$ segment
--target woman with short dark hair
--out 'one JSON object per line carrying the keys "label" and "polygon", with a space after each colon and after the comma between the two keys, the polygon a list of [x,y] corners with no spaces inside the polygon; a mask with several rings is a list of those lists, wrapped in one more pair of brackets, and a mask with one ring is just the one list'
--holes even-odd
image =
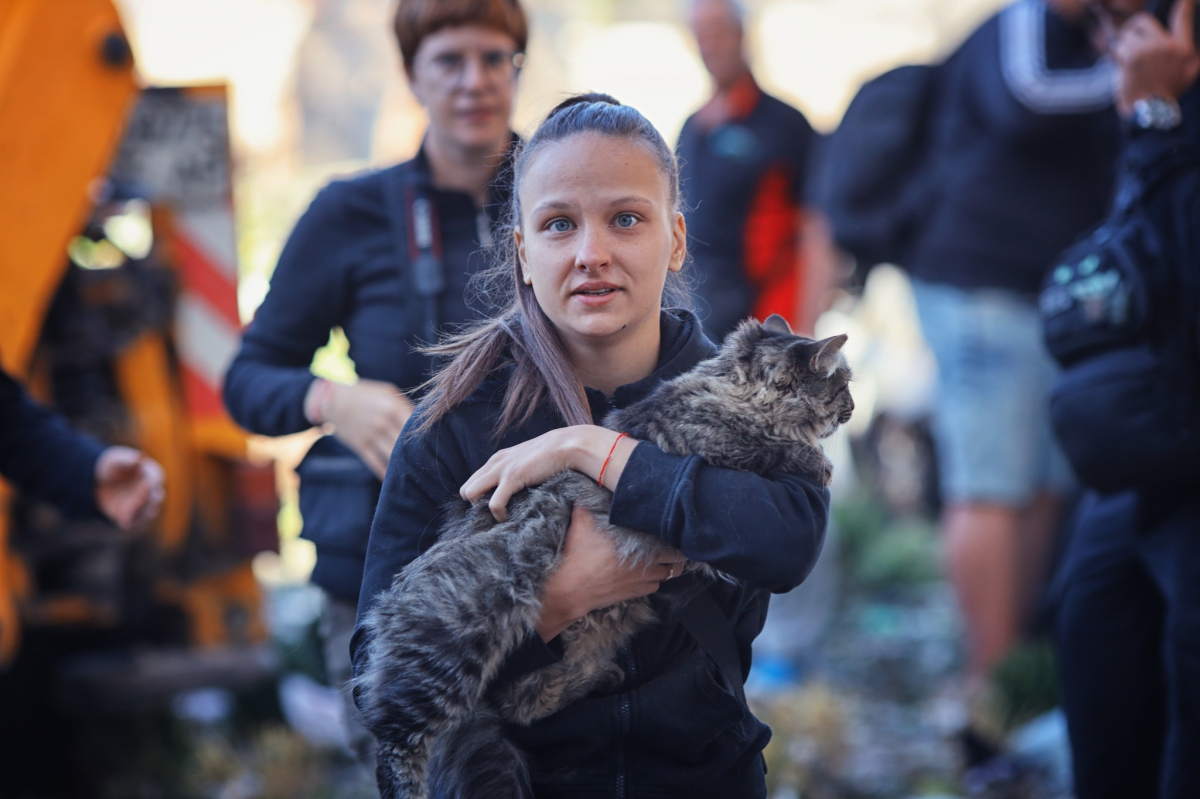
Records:
{"label": "woman with short dark hair", "polygon": [[[225,377],[225,401],[234,420],[253,433],[279,436],[326,424],[333,433],[317,442],[299,467],[303,536],[316,544],[317,560],[311,580],[325,591],[327,602],[322,626],[330,682],[340,687],[349,676],[348,642],[353,626],[371,520],[391,449],[412,410],[415,391],[432,373],[432,360],[415,347],[435,340],[439,331],[477,318],[479,308],[465,297],[466,283],[483,262],[477,250],[488,243],[507,194],[503,175],[515,136],[509,123],[529,28],[518,0],[402,0],[395,15],[395,30],[410,87],[429,115],[429,124],[419,153],[406,163],[326,185],[296,225],[282,253],[266,297],[243,337],[241,349]],[[309,368],[316,350],[328,341],[332,328],[344,330],[359,380],[350,386],[314,377]],[[369,740],[360,730],[361,752]]]}

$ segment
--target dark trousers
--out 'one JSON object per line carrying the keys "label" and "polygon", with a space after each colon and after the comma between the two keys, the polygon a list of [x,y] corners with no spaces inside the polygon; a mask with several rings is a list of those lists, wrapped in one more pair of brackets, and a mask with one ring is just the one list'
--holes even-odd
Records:
{"label": "dark trousers", "polygon": [[1061,575],[1058,632],[1062,696],[1073,754],[1077,799],[1194,799],[1200,796],[1200,499],[1194,498],[1152,511],[1133,493],[1103,497],[1090,493],[1081,504]]}

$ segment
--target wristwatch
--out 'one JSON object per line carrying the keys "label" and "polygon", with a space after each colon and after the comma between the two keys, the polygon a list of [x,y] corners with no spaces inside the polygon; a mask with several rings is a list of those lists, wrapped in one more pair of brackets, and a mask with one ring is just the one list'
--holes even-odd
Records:
{"label": "wristwatch", "polygon": [[1172,130],[1182,124],[1182,115],[1180,105],[1175,100],[1158,96],[1151,96],[1137,100],[1133,103],[1131,121],[1135,130],[1150,131],[1148,130],[1165,131]]}

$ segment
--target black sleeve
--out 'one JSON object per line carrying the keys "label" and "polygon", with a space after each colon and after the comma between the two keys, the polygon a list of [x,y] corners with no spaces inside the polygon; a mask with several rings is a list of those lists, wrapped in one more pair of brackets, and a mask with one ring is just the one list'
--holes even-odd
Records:
{"label": "black sleeve", "polygon": [[14,379],[0,370],[0,474],[20,489],[57,506],[70,515],[81,516],[101,516],[95,502],[95,463],[105,447],[94,439],[70,429],[62,418],[33,403]]}
{"label": "black sleeve", "polygon": [[[1092,49],[1060,31],[1049,30],[1054,12],[1030,4],[1016,4],[1007,8],[987,24],[989,36],[995,36],[996,56],[988,48],[974,47],[965,54],[969,92],[966,99],[980,115],[985,128],[1018,141],[1036,141],[1071,135],[1080,121],[1091,115],[1112,113],[1114,75],[1108,63],[1102,60],[1087,64],[1076,62]],[[1053,66],[1063,58],[1065,63]]]}
{"label": "black sleeve", "polygon": [[229,368],[224,383],[224,400],[233,419],[248,431],[265,435],[286,435],[311,427],[303,412],[304,397],[314,377],[309,370],[315,351],[328,342],[331,329],[339,323],[347,296],[346,279],[348,271],[343,261],[346,250],[344,185],[335,183],[321,191],[296,225],[281,254],[267,294],[254,319],[243,334],[240,350]]}
{"label": "black sleeve", "polygon": [[653,534],[689,557],[708,564],[752,586],[783,593],[800,584],[815,564],[823,544],[829,512],[829,491],[798,476],[780,473],[757,474],[708,466],[698,457],[669,455],[645,440],[637,445],[624,469],[613,498],[610,520],[615,524]]}
{"label": "black sleeve", "polygon": [[[470,458],[460,443],[465,432],[457,431],[458,421],[452,413],[426,433],[417,435],[402,434],[390,459],[369,539],[358,611],[358,623],[350,646],[355,675],[363,668],[364,639],[363,620],[380,593],[391,586],[394,576],[436,542],[445,517],[444,508],[457,497],[460,486],[487,458]],[[531,633],[523,645],[514,652],[502,668],[499,680],[510,681],[522,675],[561,660],[563,653],[561,642],[544,643],[536,633]],[[420,423],[415,413],[410,422]]]}

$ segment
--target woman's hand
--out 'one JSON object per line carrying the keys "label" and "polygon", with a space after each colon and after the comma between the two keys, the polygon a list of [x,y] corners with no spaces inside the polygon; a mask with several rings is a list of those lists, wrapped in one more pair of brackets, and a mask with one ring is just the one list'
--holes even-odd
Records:
{"label": "woman's hand", "polygon": [[682,554],[665,546],[655,562],[650,565],[623,565],[617,555],[612,538],[596,529],[593,513],[576,507],[565,541],[560,565],[547,581],[542,593],[542,614],[536,629],[545,642],[553,639],[578,619],[590,612],[622,601],[656,593],[662,582],[677,574],[685,558]]}
{"label": "woman's hand", "polygon": [[[316,421],[333,424],[335,436],[359,456],[382,481],[385,474],[388,461],[397,440],[414,407],[411,401],[395,386],[386,382],[363,379],[352,385],[327,383],[315,410]],[[316,391],[320,381],[315,381],[310,392]]]}
{"label": "woman's hand", "polygon": [[[552,431],[507,449],[498,451],[461,486],[460,494],[465,501],[474,502],[495,487],[495,491],[489,501],[489,507],[496,520],[503,521],[507,518],[507,504],[513,495],[524,488],[536,485],[565,470],[575,470],[598,481],[604,468],[603,486],[614,491],[626,462],[638,442],[626,436],[619,438],[617,432],[594,425],[577,425]],[[604,470],[606,459],[610,463]]]}

